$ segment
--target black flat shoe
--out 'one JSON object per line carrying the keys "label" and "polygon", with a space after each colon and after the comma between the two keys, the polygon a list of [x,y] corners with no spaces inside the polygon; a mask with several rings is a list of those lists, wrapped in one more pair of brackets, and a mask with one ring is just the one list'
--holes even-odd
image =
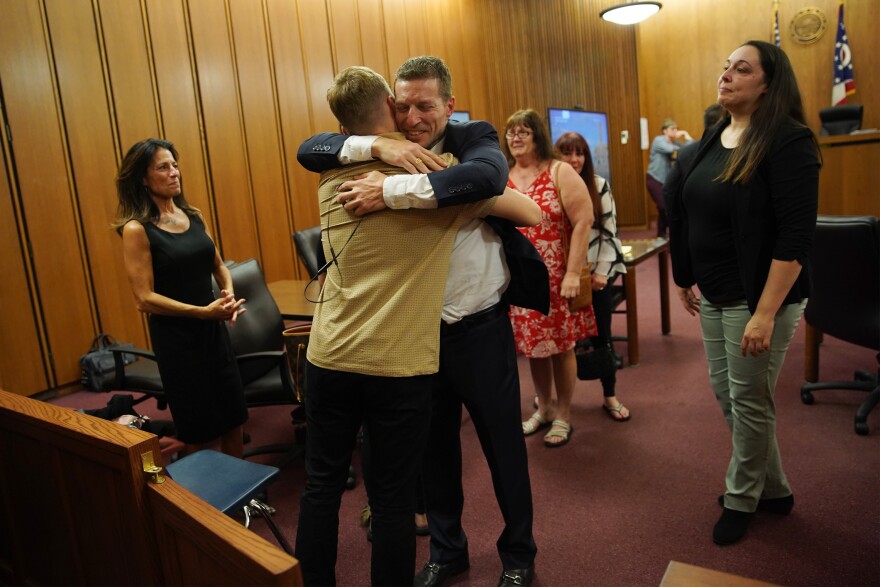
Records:
{"label": "black flat shoe", "polygon": [[530,586],[536,572],[533,564],[528,569],[515,569],[505,570],[501,576],[497,587],[526,587]]}
{"label": "black flat shoe", "polygon": [[749,524],[753,516],[753,513],[745,512],[729,509],[725,507],[721,516],[714,528],[713,533],[713,541],[719,545],[729,545],[738,542],[745,534]]}
{"label": "black flat shoe", "polygon": [[[785,497],[777,498],[760,499],[757,505],[757,510],[784,516],[789,514],[793,508],[794,502],[793,494]],[[724,505],[724,495],[718,496],[718,504],[723,507]]]}
{"label": "black flat shoe", "polygon": [[789,514],[793,508],[794,504],[793,494],[785,497],[768,499],[760,499],[757,506],[757,511],[764,511],[784,516]]}
{"label": "black flat shoe", "polygon": [[469,566],[469,560],[467,555],[455,561],[444,564],[440,564],[432,562],[426,563],[423,569],[414,578],[413,587],[438,587],[444,583],[447,579],[468,570]]}

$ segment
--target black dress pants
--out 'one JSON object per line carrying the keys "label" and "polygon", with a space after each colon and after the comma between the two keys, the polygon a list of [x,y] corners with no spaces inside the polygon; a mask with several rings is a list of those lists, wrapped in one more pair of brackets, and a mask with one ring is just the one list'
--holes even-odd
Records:
{"label": "black dress pants", "polygon": [[657,231],[657,236],[666,238],[668,235],[668,218],[665,206],[665,200],[663,196],[663,184],[650,175],[646,175],[646,186],[650,196],[656,207],[658,212]]}
{"label": "black dress pants", "polygon": [[467,538],[461,524],[464,499],[462,485],[462,460],[460,435],[462,404],[466,407],[474,424],[484,454],[490,469],[494,490],[505,524],[496,545],[505,570],[531,567],[537,551],[532,532],[533,512],[527,455],[521,424],[519,379],[513,334],[506,305],[500,305],[441,330],[441,366],[433,388],[431,423],[423,469],[423,475],[430,532],[430,561],[444,565],[467,555]]}
{"label": "black dress pants", "polygon": [[[611,278],[604,290],[592,290],[592,299],[598,334],[590,339],[593,348],[600,348],[610,345],[612,338],[611,327],[613,310],[612,305],[612,291],[610,287],[616,280],[616,276]],[[604,397],[611,397],[616,395],[616,369],[600,377]]]}
{"label": "black dress pants", "polygon": [[372,514],[372,535],[371,584],[397,586],[411,584],[415,567],[415,530],[414,523],[416,483],[429,427],[432,376],[400,377],[379,377],[324,369],[309,363],[306,370],[305,403],[307,433],[306,454],[306,483],[301,499],[295,553],[301,564],[304,584],[309,587],[335,585],[335,567],[337,558],[339,510],[358,429],[363,425],[371,448],[365,455],[364,479]]}

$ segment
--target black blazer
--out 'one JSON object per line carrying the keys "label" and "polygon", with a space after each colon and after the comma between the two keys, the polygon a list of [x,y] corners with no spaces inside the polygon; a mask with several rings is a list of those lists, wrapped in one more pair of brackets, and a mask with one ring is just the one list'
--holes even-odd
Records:
{"label": "black blazer", "polygon": [[[819,155],[811,129],[793,124],[780,129],[767,154],[748,185],[737,184],[730,205],[736,255],[742,284],[750,311],[754,313],[766,282],[772,260],[798,260],[803,270],[784,300],[784,304],[795,303],[809,296],[809,253],[815,228],[818,205],[818,177],[820,165]],[[670,225],[670,246],[674,281],[681,287],[689,287],[695,284],[688,246],[688,219],[681,200],[682,191],[687,178],[714,142],[720,140],[720,134],[729,122],[725,121],[705,133],[692,163],[664,190]]]}
{"label": "black blazer", "polygon": [[[460,161],[458,165],[428,175],[439,207],[474,202],[501,194],[506,187],[509,168],[505,157],[501,151],[497,133],[492,125],[484,121],[457,122],[449,120],[444,139],[444,151],[451,153]],[[511,280],[505,298],[508,303],[548,314],[550,305],[548,272],[541,256],[530,242],[509,221],[489,216],[486,222],[501,236]],[[298,150],[297,159],[309,171],[318,172],[339,167],[338,154],[348,136],[332,133],[321,133],[305,141]]]}

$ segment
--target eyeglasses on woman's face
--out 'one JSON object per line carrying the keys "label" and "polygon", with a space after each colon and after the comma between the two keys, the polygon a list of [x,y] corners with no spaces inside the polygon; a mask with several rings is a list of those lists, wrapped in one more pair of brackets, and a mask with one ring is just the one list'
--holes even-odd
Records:
{"label": "eyeglasses on woman's face", "polygon": [[518,138],[523,139],[531,137],[533,133],[531,130],[523,129],[513,131],[515,130],[508,130],[505,134],[506,139],[511,139]]}

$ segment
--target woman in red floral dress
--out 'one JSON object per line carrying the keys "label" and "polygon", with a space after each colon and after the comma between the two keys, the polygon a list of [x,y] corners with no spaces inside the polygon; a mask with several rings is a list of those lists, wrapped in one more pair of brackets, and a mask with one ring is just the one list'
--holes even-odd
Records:
{"label": "woman in red floral dress", "polygon": [[[543,218],[540,225],[520,229],[541,254],[547,266],[550,279],[551,310],[548,316],[524,308],[512,307],[511,316],[518,351],[528,357],[533,381],[538,397],[538,410],[523,422],[523,433],[529,435],[549,426],[550,430],[544,437],[544,444],[549,447],[560,447],[568,443],[573,429],[570,422],[570,408],[576,379],[575,342],[598,333],[592,307],[573,313],[569,311],[568,300],[579,294],[581,270],[586,259],[590,228],[593,222],[593,210],[586,184],[569,164],[555,159],[548,129],[536,111],[530,109],[517,111],[507,120],[504,147],[510,165],[509,186],[529,195],[542,208]],[[570,255],[566,255],[563,244],[563,230],[570,247]],[[551,398],[555,382],[556,394],[555,410]]]}

